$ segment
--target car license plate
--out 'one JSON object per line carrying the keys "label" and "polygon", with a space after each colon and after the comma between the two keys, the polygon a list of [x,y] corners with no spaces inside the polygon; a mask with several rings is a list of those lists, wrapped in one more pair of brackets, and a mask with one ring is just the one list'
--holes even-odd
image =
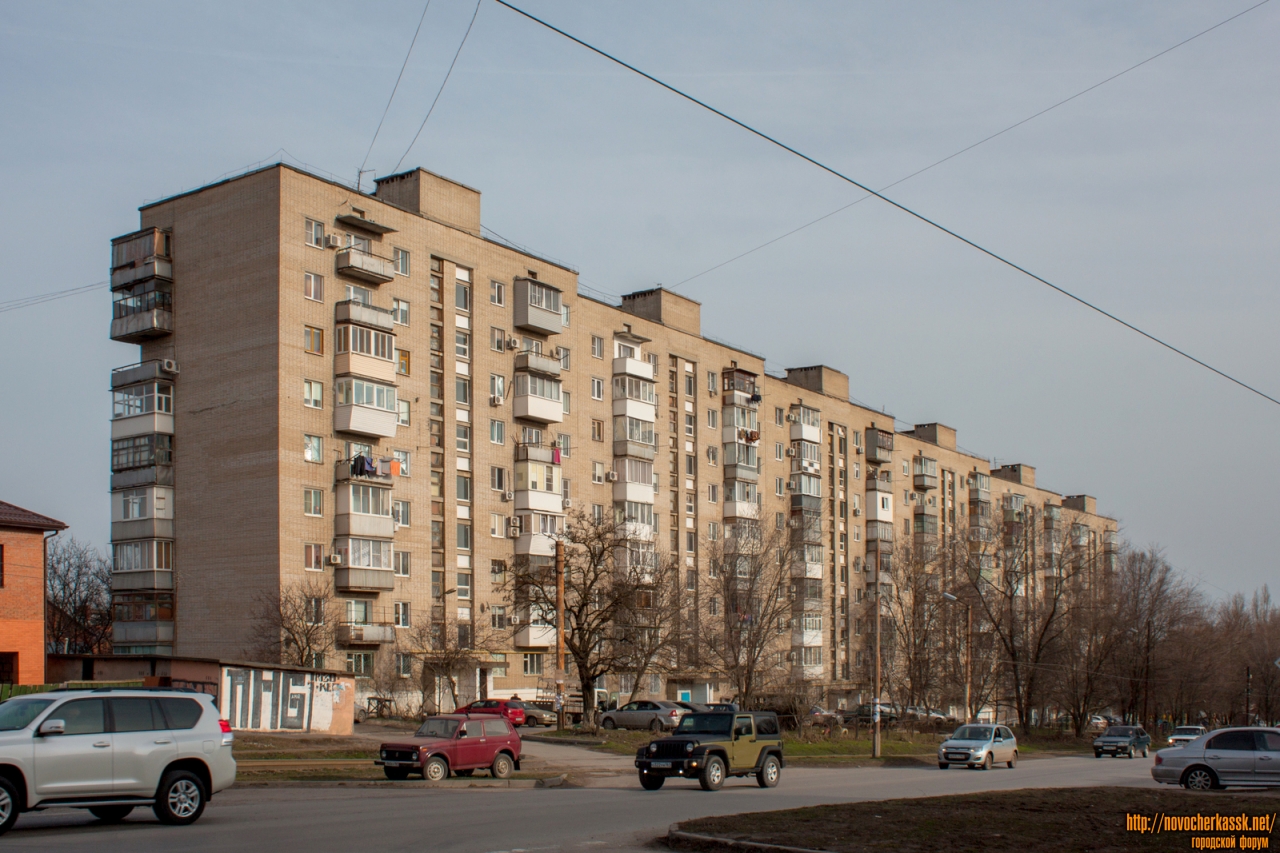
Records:
{"label": "car license plate", "polygon": [[654,768],[672,768],[672,761],[652,761],[650,766]]}

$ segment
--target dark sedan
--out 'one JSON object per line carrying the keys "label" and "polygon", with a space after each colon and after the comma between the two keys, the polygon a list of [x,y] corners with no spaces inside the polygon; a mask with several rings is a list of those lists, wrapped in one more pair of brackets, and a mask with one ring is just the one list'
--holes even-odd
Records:
{"label": "dark sedan", "polygon": [[1152,738],[1139,726],[1110,726],[1092,742],[1096,759],[1106,755],[1117,757],[1124,755],[1134,759],[1139,753],[1143,757],[1147,757]]}

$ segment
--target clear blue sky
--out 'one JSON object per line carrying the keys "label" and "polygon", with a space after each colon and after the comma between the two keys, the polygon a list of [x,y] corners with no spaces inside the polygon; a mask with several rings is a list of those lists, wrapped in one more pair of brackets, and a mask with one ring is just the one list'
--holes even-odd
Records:
{"label": "clear blue sky", "polygon": [[[824,362],[850,373],[853,396],[909,422],[941,421],[958,428],[961,445],[988,457],[1037,465],[1040,485],[1066,493],[1091,493],[1136,544],[1158,544],[1211,595],[1250,590],[1274,578],[1280,531],[1273,517],[1280,410],[1163,351],[895,211],[871,200],[679,289],[702,302],[705,332],[767,354],[772,368]],[[136,229],[138,205],[201,184],[285,150],[299,162],[354,179],[422,11],[422,3],[8,3],[0,4],[0,221],[8,235],[0,301],[106,279],[110,237]],[[1041,118],[894,189],[890,194],[1280,397],[1277,351],[1280,101],[1280,2],[1261,8]],[[526,2],[528,9],[754,123],[873,186],[882,186],[1064,98],[1251,5],[1251,0],[1027,3]],[[454,74],[421,139],[405,160],[482,189],[486,226],[581,269],[583,283],[613,293],[682,280],[856,198],[853,189],[486,0]],[[134,361],[137,349],[110,341],[106,290],[0,315],[2,380],[0,498],[69,521],[74,535],[106,547],[109,528],[109,368]],[[475,7],[471,0],[435,0],[368,166],[386,175],[405,152]]]}

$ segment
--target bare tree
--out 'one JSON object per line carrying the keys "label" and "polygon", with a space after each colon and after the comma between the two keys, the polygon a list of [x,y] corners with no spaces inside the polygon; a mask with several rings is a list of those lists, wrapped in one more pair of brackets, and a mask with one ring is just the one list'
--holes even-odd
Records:
{"label": "bare tree", "polygon": [[892,577],[883,596],[883,611],[888,620],[882,649],[883,669],[889,672],[890,694],[910,705],[933,705],[939,683],[939,666],[942,649],[941,631],[945,601],[941,595],[940,553],[933,543],[901,541],[895,549]]}
{"label": "bare tree", "polygon": [[1115,611],[1116,582],[1114,577],[1105,576],[1088,585],[1076,581],[1070,585],[1058,660],[1060,675],[1050,693],[1069,715],[1076,737],[1083,736],[1093,714],[1103,709],[1115,686],[1109,671],[1123,639],[1124,628]]}
{"label": "bare tree", "polygon": [[639,691],[643,677],[651,672],[671,672],[677,667],[676,652],[679,644],[681,605],[678,564],[673,559],[657,557],[651,583],[639,585],[634,591],[634,601],[620,610],[614,641],[617,645],[618,671],[632,674],[633,688],[628,701],[633,700]]}
{"label": "bare tree", "polygon": [[278,594],[262,594],[250,616],[250,646],[245,653],[256,660],[305,667],[323,667],[335,648],[336,605],[331,584],[326,578],[309,577],[303,581],[283,586]]}
{"label": "bare tree", "polygon": [[[562,632],[564,649],[574,668],[583,694],[583,721],[594,721],[595,699],[593,687],[601,676],[623,670],[634,660],[635,646],[619,641],[619,626],[639,623],[648,618],[639,606],[645,593],[652,594],[659,576],[653,539],[640,536],[632,524],[605,519],[597,521],[578,511],[569,518],[565,531],[564,624],[555,627]],[[521,619],[537,618],[552,623],[556,612],[557,583],[554,563],[545,558],[519,557],[508,574],[505,590]]]}
{"label": "bare tree", "polygon": [[453,709],[471,699],[473,693],[466,688],[477,682],[482,664],[492,659],[492,654],[502,647],[504,637],[484,624],[456,618],[456,612],[448,612],[443,604],[433,606],[430,621],[416,625],[411,635],[412,650],[406,653],[419,662],[418,672],[423,711],[430,709],[440,710],[439,696],[443,686]]}
{"label": "bare tree", "polygon": [[790,645],[794,600],[803,614],[808,601],[820,602],[822,595],[821,579],[797,578],[793,585],[790,568],[797,558],[788,529],[764,529],[758,521],[743,519],[726,526],[724,539],[706,543],[705,552],[709,561],[710,579],[700,598],[700,660],[733,686],[738,702],[749,708],[761,695],[785,685],[792,671],[786,660]]}
{"label": "bare tree", "polygon": [[57,537],[49,541],[45,576],[47,620],[46,635],[50,651],[56,653],[96,654],[110,651],[112,631],[111,562],[95,548],[72,537],[67,538]]}

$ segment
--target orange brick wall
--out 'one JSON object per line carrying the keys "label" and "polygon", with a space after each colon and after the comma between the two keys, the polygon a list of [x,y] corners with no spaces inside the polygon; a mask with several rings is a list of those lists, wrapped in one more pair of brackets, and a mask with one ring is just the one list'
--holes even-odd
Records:
{"label": "orange brick wall", "polygon": [[44,684],[44,604],[43,537],[42,532],[0,527],[0,543],[3,547],[4,581],[0,593],[0,653],[18,653],[16,684]]}

